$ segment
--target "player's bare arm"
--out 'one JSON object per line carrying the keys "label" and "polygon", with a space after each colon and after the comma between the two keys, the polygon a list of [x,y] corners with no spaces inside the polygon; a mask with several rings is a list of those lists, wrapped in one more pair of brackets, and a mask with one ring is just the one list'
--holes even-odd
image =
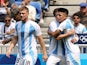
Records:
{"label": "player's bare arm", "polygon": [[63,39],[64,38],[68,37],[74,34],[75,34],[75,30],[73,29],[70,30],[70,31],[64,34],[60,34],[59,37],[58,35],[56,39],[59,40]]}
{"label": "player's bare arm", "polygon": [[52,36],[56,38],[59,34],[60,36],[61,31],[59,30],[54,31],[56,32],[52,32],[48,30],[48,32],[47,33]]}
{"label": "player's bare arm", "polygon": [[45,44],[43,40],[42,35],[38,36],[37,37],[37,38],[39,42],[42,49],[43,55],[43,59],[46,61],[48,58],[46,50]]}

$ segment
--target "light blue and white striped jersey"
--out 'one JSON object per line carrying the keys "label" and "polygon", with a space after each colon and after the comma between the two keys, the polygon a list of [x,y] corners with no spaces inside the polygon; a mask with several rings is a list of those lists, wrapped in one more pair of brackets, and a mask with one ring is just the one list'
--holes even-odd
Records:
{"label": "light blue and white striped jersey", "polygon": [[24,23],[21,21],[17,22],[15,29],[16,29],[15,36],[18,36],[18,46],[19,54],[22,58],[23,57],[27,55],[31,56],[33,60],[35,55],[36,57],[37,55],[37,51],[36,47],[37,41],[36,40],[36,36],[38,36],[42,34],[40,28],[40,26],[36,23],[33,21],[29,20],[25,23]]}
{"label": "light blue and white striped jersey", "polygon": [[81,33],[86,33],[87,31],[86,27],[82,24],[80,22],[78,26],[74,26],[75,31],[77,34],[79,33],[83,34]]}
{"label": "light blue and white striped jersey", "polygon": [[[61,39],[60,41],[55,39],[54,37],[50,36],[50,43],[49,50],[49,54],[53,54],[57,56],[61,56],[65,55],[65,53],[64,50],[65,52],[63,41]],[[58,23],[55,19],[55,21],[52,21],[49,26],[49,31],[53,31],[52,32],[56,31],[59,25],[59,21]]]}
{"label": "light blue and white striped jersey", "polygon": [[[75,35],[71,35],[73,36],[70,36],[66,38],[65,39],[65,49],[67,53],[67,54],[72,53],[79,53],[80,52],[79,49],[78,45],[75,44],[70,41],[75,37]],[[72,29],[74,29],[74,27],[71,20],[68,18],[62,22],[59,26],[58,29],[62,31],[64,31],[64,33],[66,33]]]}
{"label": "light blue and white striped jersey", "polygon": [[[74,35],[72,35],[66,38],[65,39],[65,46],[66,60],[68,61],[72,64],[70,65],[80,65],[80,51],[79,46],[71,42],[71,41],[74,37]],[[64,33],[66,33],[70,31],[72,29],[74,29],[74,27],[71,20],[67,18],[67,19],[62,22],[59,26],[58,29],[62,31],[64,31]]]}

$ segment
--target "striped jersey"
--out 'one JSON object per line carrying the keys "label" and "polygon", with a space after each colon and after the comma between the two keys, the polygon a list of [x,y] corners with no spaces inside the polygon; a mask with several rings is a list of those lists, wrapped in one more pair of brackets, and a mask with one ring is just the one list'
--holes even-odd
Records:
{"label": "striped jersey", "polygon": [[[65,49],[67,54],[72,53],[79,53],[79,49],[78,45],[75,44],[70,41],[76,36],[74,35],[72,35],[66,38],[65,39]],[[64,31],[64,33],[66,33],[72,29],[74,29],[74,27],[71,20],[68,18],[62,22],[59,26],[58,29],[62,31]]]}
{"label": "striped jersey", "polygon": [[18,44],[19,56],[25,57],[24,56],[28,55],[32,57],[33,60],[35,55],[36,57],[37,55],[37,51],[36,47],[37,41],[36,40],[36,36],[38,36],[42,34],[40,28],[40,26],[36,23],[34,21],[28,20],[28,21],[24,23],[21,21],[17,22],[15,29],[16,29],[15,34],[15,36],[18,36]]}
{"label": "striped jersey", "polygon": [[[65,38],[65,40],[64,41],[66,42],[64,42],[65,46],[66,60],[68,61],[73,65],[80,65],[80,51],[79,46],[74,43],[71,42],[71,41],[75,36],[76,35],[72,35],[70,36]],[[67,18],[67,19],[62,22],[59,26],[58,29],[62,31],[64,31],[64,33],[66,33],[70,31],[72,29],[74,29],[74,27],[71,20]]]}
{"label": "striped jersey", "polygon": [[[64,50],[64,45],[62,40],[56,40],[54,37],[50,36],[50,43],[49,50],[49,54],[53,54],[57,56],[63,56],[64,54],[65,48]],[[52,32],[56,31],[59,25],[59,22],[55,20],[56,21],[52,21],[49,26],[49,31],[53,31]]]}

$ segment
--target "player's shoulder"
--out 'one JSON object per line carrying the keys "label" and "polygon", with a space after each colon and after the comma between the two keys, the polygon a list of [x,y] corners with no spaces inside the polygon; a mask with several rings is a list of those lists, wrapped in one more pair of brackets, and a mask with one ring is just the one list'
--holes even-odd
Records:
{"label": "player's shoulder", "polygon": [[59,22],[55,20],[51,22],[50,21],[50,26],[53,26],[59,24]]}
{"label": "player's shoulder", "polygon": [[66,22],[70,22],[71,24],[72,20],[69,18],[68,18],[64,21]]}
{"label": "player's shoulder", "polygon": [[23,21],[19,21],[17,22],[15,23],[18,24],[19,24]]}
{"label": "player's shoulder", "polygon": [[73,21],[69,18],[65,19],[67,20],[63,20],[65,21],[61,23],[66,24],[70,24],[71,25],[72,24],[73,26]]}
{"label": "player's shoulder", "polygon": [[19,26],[20,25],[22,21],[19,21],[15,23],[15,26]]}
{"label": "player's shoulder", "polygon": [[39,24],[38,24],[34,21],[30,20],[28,21],[30,24],[31,25],[34,27],[39,26]]}

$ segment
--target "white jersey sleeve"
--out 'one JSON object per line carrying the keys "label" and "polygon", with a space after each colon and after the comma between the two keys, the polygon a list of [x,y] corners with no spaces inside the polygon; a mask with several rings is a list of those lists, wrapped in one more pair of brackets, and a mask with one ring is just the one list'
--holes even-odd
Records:
{"label": "white jersey sleeve", "polygon": [[71,29],[74,29],[74,27],[71,20],[69,19],[67,19],[61,23],[58,28],[61,32],[62,31],[67,30],[67,31]]}
{"label": "white jersey sleeve", "polygon": [[57,23],[54,21],[50,23],[49,28],[50,31],[55,32],[56,31],[58,26],[57,27]]}
{"label": "white jersey sleeve", "polygon": [[34,28],[35,26],[35,35],[38,36],[42,34],[41,32],[41,28],[40,27],[37,23],[33,22],[35,23]]}

